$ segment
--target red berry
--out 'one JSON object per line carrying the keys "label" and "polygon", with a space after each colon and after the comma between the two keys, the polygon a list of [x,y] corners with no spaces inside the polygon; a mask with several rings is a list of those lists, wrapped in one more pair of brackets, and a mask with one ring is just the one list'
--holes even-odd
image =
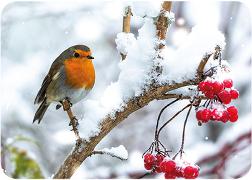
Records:
{"label": "red berry", "polygon": [[222,112],[218,111],[217,109],[213,109],[211,115],[211,119],[216,120],[220,120],[222,116]]}
{"label": "red berry", "polygon": [[230,122],[234,122],[238,120],[238,111],[236,107],[235,106],[231,106],[227,108],[227,111],[229,115],[229,118]]}
{"label": "red berry", "polygon": [[165,173],[164,175],[165,179],[175,179],[176,178],[176,174],[174,173]]}
{"label": "red berry", "polygon": [[231,88],[233,86],[233,82],[232,79],[225,79],[223,82],[225,88]]}
{"label": "red berry", "polygon": [[155,157],[156,158],[155,165],[155,172],[158,173],[162,172],[160,168],[160,164],[163,160],[165,156],[161,154],[156,154]]}
{"label": "red berry", "polygon": [[211,89],[211,91],[205,91],[205,93],[204,93],[207,98],[209,99],[213,99],[214,97],[214,93]]}
{"label": "red berry", "polygon": [[189,179],[194,179],[198,177],[199,173],[199,169],[196,167],[190,166],[188,166],[184,168],[183,174],[184,178]]}
{"label": "red berry", "polygon": [[221,122],[226,123],[229,119],[229,113],[227,111],[223,111],[222,115],[220,119],[220,121],[223,121]]}
{"label": "red berry", "polygon": [[161,162],[162,162],[165,157],[164,155],[160,154],[156,154],[155,159],[156,157],[156,165],[159,166]]}
{"label": "red berry", "polygon": [[152,170],[153,166],[153,164],[148,163],[144,163],[144,166],[146,170]]}
{"label": "red berry", "polygon": [[239,93],[236,89],[232,89],[231,91],[230,89],[230,94],[232,99],[237,99],[239,97]]}
{"label": "red berry", "polygon": [[230,122],[236,122],[238,119],[238,114],[236,115],[229,115]]}
{"label": "red berry", "polygon": [[215,81],[212,86],[213,86],[213,90],[215,94],[217,94],[223,90],[224,88],[224,87],[223,83],[216,81]]}
{"label": "red berry", "polygon": [[149,153],[148,153],[144,155],[144,163],[153,164],[154,164],[155,160],[155,156]]}
{"label": "red berry", "polygon": [[202,122],[208,122],[210,120],[211,116],[211,111],[210,110],[206,108],[207,109],[203,109],[201,113],[201,118]]}
{"label": "red berry", "polygon": [[213,83],[210,81],[205,81],[205,88],[204,86],[205,91],[213,91]]}
{"label": "red berry", "polygon": [[231,101],[231,96],[229,92],[230,91],[224,90],[222,91],[218,94],[218,96],[222,102],[222,103],[227,104],[229,104]]}
{"label": "red berry", "polygon": [[169,173],[173,172],[174,170],[175,172],[176,164],[173,160],[163,160],[160,164],[160,168],[162,172]]}
{"label": "red berry", "polygon": [[205,82],[203,81],[199,83],[198,88],[200,91],[204,92],[205,90]]}
{"label": "red berry", "polygon": [[238,111],[236,107],[235,106],[231,106],[227,108],[227,112],[229,113],[229,117],[231,114],[231,116],[238,115]]}
{"label": "red berry", "polygon": [[197,120],[202,120],[202,110],[198,110],[196,113],[196,116]]}

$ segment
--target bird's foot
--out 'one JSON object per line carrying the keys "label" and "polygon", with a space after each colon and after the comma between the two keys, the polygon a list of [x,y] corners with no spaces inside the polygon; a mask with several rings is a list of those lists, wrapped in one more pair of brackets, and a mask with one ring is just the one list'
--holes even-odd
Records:
{"label": "bird's foot", "polygon": [[81,138],[80,137],[76,139],[76,146],[80,146],[82,142]]}
{"label": "bird's foot", "polygon": [[63,100],[59,102],[62,104],[64,111],[66,111],[70,110],[71,106],[72,108],[72,103],[70,101],[68,97],[67,97]]}
{"label": "bird's foot", "polygon": [[69,126],[73,126],[72,127],[71,131],[74,131],[75,134],[78,141],[80,139],[79,132],[77,126],[79,125],[78,120],[75,116],[73,116],[70,121]]}
{"label": "bird's foot", "polygon": [[77,127],[79,125],[78,120],[74,115],[70,121],[69,126],[76,126]]}
{"label": "bird's foot", "polygon": [[68,102],[70,106],[71,108],[73,104],[71,102],[69,97],[66,97],[65,100],[68,101]]}

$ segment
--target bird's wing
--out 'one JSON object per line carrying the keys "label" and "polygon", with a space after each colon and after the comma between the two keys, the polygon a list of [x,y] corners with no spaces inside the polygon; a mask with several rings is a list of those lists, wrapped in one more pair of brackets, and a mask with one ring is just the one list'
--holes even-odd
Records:
{"label": "bird's wing", "polygon": [[44,79],[42,83],[41,87],[35,99],[34,104],[38,104],[42,102],[46,97],[46,92],[49,85],[55,77],[55,76],[59,76],[58,75],[59,70],[63,63],[61,62],[63,61],[60,61],[59,62],[58,57],[53,63],[50,68],[50,69],[48,73]]}

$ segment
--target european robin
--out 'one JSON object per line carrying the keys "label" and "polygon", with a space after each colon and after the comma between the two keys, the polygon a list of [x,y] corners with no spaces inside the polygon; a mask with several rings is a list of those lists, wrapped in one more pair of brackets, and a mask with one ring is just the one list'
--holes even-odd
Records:
{"label": "european robin", "polygon": [[55,60],[52,64],[48,73],[44,79],[42,83],[41,87],[35,99],[34,104],[40,104],[40,105],[34,116],[33,122],[37,121],[40,123],[47,109],[52,102],[61,102],[66,99],[70,101],[71,104],[75,104],[84,98],[90,91],[93,87],[95,82],[95,70],[92,62],[93,56],[92,56],[90,48],[84,45],[77,45],[70,47],[61,53]]}

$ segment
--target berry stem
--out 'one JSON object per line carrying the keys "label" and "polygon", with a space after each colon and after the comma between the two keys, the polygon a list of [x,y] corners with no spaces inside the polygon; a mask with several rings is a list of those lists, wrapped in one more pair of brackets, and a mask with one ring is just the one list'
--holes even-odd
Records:
{"label": "berry stem", "polygon": [[154,144],[156,143],[154,142],[152,142],[152,143],[148,149],[143,153],[142,157],[148,152],[150,151],[152,154]]}
{"label": "berry stem", "polygon": [[179,100],[181,99],[179,98],[176,99],[168,104],[162,108],[158,116],[158,117],[155,130],[155,139],[158,140],[158,135],[157,137],[159,123],[161,116],[165,109],[169,107],[169,106],[173,104]]}
{"label": "berry stem", "polygon": [[184,146],[185,136],[185,132],[186,126],[188,119],[190,113],[193,105],[193,103],[194,99],[191,103],[192,104],[189,104],[190,107],[187,113],[186,118],[184,122],[183,129],[182,137],[181,146],[179,150],[172,159],[175,159],[180,152],[180,158],[182,158],[182,155],[184,151],[183,152]]}
{"label": "berry stem", "polygon": [[177,116],[187,108],[190,106],[192,106],[192,104],[189,104],[184,107],[179,111],[172,117],[161,126],[157,133],[157,139],[159,139],[159,136],[162,129],[169,123]]}
{"label": "berry stem", "polygon": [[185,133],[186,126],[188,119],[188,118],[190,114],[193,104],[193,102],[190,106],[190,107],[187,113],[186,118],[184,122],[183,128],[183,132],[182,137],[181,146],[180,151],[181,149],[180,156],[182,159],[183,148],[184,150]]}

